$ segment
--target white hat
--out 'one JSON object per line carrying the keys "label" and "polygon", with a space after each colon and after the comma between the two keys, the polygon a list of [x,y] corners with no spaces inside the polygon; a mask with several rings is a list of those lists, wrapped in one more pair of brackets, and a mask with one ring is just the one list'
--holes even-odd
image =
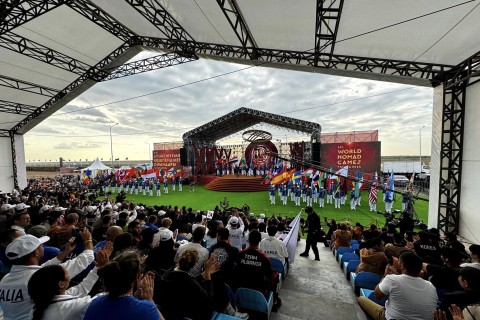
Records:
{"label": "white hat", "polygon": [[264,219],[265,218],[265,214],[261,213],[263,214],[260,214],[260,218]]}
{"label": "white hat", "polygon": [[25,235],[17,238],[10,243],[7,247],[5,252],[7,257],[12,260],[20,258],[25,256],[29,254],[38,248],[42,244],[46,242],[50,239],[48,236],[45,236],[38,238],[32,235]]}
{"label": "white hat", "polygon": [[95,211],[97,208],[96,206],[88,206],[87,208],[87,212],[91,213]]}
{"label": "white hat", "polygon": [[59,207],[57,207],[53,210],[56,212],[61,212],[67,210],[67,208]]}
{"label": "white hat", "polygon": [[7,211],[13,208],[15,208],[15,205],[7,204],[3,204],[1,207],[1,211]]}
{"label": "white hat", "polygon": [[158,212],[158,216],[163,216],[167,213],[163,210],[159,210]]}
{"label": "white hat", "polygon": [[173,238],[173,232],[171,230],[165,229],[163,229],[159,231],[159,235],[160,241],[167,241]]}
{"label": "white hat", "polygon": [[140,206],[135,206],[134,210],[135,209],[136,210],[140,210]]}
{"label": "white hat", "polygon": [[234,216],[235,217],[232,217],[230,218],[228,223],[231,224],[237,224],[239,223],[239,219],[238,218]]}
{"label": "white hat", "polygon": [[42,213],[43,212],[50,210],[51,206],[49,205],[44,205],[41,209]]}
{"label": "white hat", "polygon": [[22,211],[28,208],[30,208],[30,206],[25,204],[26,203],[20,203],[16,205],[15,208],[16,211]]}
{"label": "white hat", "polygon": [[104,209],[105,207],[105,209],[110,208],[112,208],[112,205],[108,203],[109,204],[105,205]]}
{"label": "white hat", "polygon": [[114,205],[112,209],[115,211],[117,211],[118,210],[118,206],[116,205]]}

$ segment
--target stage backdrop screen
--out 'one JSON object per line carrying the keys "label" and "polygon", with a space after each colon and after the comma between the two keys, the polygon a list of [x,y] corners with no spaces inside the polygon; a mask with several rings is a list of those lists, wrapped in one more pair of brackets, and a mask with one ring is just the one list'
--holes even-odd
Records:
{"label": "stage backdrop screen", "polygon": [[175,149],[177,150],[154,150],[153,153],[153,166],[154,168],[163,169],[178,168],[182,167],[181,166],[180,159],[180,149]]}
{"label": "stage backdrop screen", "polygon": [[377,141],[375,142],[360,142],[321,144],[321,157],[320,161],[324,167],[337,169],[348,165],[350,171],[351,170],[360,171],[364,173],[373,173],[376,171],[380,174],[381,158],[381,142]]}

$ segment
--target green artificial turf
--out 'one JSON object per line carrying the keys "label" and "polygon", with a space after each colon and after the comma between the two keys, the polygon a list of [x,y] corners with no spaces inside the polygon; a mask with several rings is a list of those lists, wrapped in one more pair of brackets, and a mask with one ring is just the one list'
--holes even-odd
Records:
{"label": "green artificial turf", "polygon": [[[189,192],[189,186],[184,186],[183,191],[172,191],[170,186],[168,195],[164,193],[162,187],[162,193],[161,197],[149,197],[147,191],[147,196],[127,194],[126,200],[132,202],[149,206],[158,205],[186,206],[195,210],[212,210],[222,201],[224,197],[227,197],[230,207],[242,207],[247,203],[250,208],[250,212],[257,216],[262,213],[269,217],[273,215],[285,217],[294,217],[301,209],[306,207],[304,203],[299,207],[294,206],[290,200],[286,206],[282,205],[278,195],[276,198],[276,205],[271,205],[270,203],[268,191],[262,192],[224,192],[210,191],[203,188],[203,186],[195,185],[195,192]],[[378,226],[383,227],[385,223],[385,219],[383,215],[372,212],[369,212],[368,197],[368,192],[364,191],[362,194],[361,206],[356,208],[356,210],[350,210],[350,203],[348,198],[345,205],[339,209],[335,209],[333,204],[327,204],[325,199],[325,208],[319,208],[318,203],[313,205],[314,210],[320,215],[323,223],[324,218],[334,219],[338,222],[348,220],[352,223],[359,222],[364,225],[368,225],[374,223]],[[428,219],[428,202],[417,200],[414,206],[420,220],[426,223]],[[378,196],[377,210],[383,211],[385,207],[382,200],[383,196],[380,190]],[[401,210],[401,196],[396,194],[396,201],[394,202],[393,209]],[[306,217],[305,212],[301,216]]]}

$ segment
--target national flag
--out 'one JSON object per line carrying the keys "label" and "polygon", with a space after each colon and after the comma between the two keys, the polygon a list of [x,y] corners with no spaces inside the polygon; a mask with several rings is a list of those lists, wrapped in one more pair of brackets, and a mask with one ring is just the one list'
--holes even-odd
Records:
{"label": "national flag", "polygon": [[287,178],[288,173],[284,170],[281,172],[277,173],[271,178],[270,183],[276,185],[276,184],[280,184],[286,181],[288,177]]}
{"label": "national flag", "polygon": [[159,173],[158,169],[149,169],[151,170],[146,170],[142,172],[141,173],[141,178],[143,179],[154,178],[158,177]]}
{"label": "national flag", "polygon": [[312,174],[313,176],[314,170],[313,168],[310,168],[305,170],[302,173],[303,176],[306,176],[311,177]]}
{"label": "national flag", "polygon": [[301,171],[298,171],[294,172],[291,178],[292,181],[296,184],[298,184],[299,183],[302,176],[302,172]]}
{"label": "national flag", "polygon": [[266,184],[270,184],[270,183],[272,176],[272,169],[270,169],[266,174],[263,182],[261,183]]}
{"label": "national flag", "polygon": [[377,203],[377,192],[378,178],[377,173],[376,171],[373,177],[372,182],[370,189],[369,198],[369,202],[373,203]]}
{"label": "national flag", "polygon": [[389,189],[386,193],[386,197],[391,200],[393,201],[394,195],[394,191],[393,193],[394,187],[394,173],[393,171],[389,174],[388,185],[388,189]]}
{"label": "national flag", "polygon": [[415,173],[414,171],[410,178],[408,185],[409,189],[411,187],[413,187],[414,180],[415,174]]}
{"label": "national flag", "polygon": [[336,170],[335,175],[333,175],[329,178],[334,179],[338,179],[338,177],[337,175],[345,177],[349,176],[348,175],[348,165],[344,167],[343,167],[337,171]]}
{"label": "national flag", "polygon": [[84,184],[88,184],[89,182],[89,177],[87,176],[85,176],[84,180]]}
{"label": "national flag", "polygon": [[316,185],[316,183],[317,185],[320,177],[320,171],[319,173],[318,169],[312,177],[312,184]]}
{"label": "national flag", "polygon": [[360,193],[360,189],[363,183],[361,171],[357,171],[356,174],[355,189],[354,194],[355,192],[355,197],[359,197]]}
{"label": "national flag", "polygon": [[231,164],[233,163],[237,163],[239,161],[238,157],[235,156],[235,157],[230,158],[228,162]]}

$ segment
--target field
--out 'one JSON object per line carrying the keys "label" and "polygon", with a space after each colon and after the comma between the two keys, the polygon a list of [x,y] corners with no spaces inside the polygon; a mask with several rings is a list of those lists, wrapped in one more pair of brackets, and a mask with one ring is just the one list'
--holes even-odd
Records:
{"label": "field", "polygon": [[[305,203],[300,207],[294,206],[292,202],[288,202],[287,206],[281,205],[278,195],[276,199],[276,205],[271,205],[270,202],[268,192],[254,192],[246,193],[224,192],[217,192],[205,190],[202,186],[197,185],[194,192],[189,192],[189,187],[184,185],[183,192],[176,191],[172,191],[170,186],[169,193],[164,195],[163,188],[161,197],[137,195],[127,195],[127,200],[135,203],[149,206],[158,205],[186,206],[187,208],[191,207],[195,210],[211,210],[225,198],[226,196],[229,202],[229,206],[242,207],[247,203],[250,208],[250,212],[256,215],[263,213],[268,217],[273,215],[285,217],[288,216],[293,217],[299,212],[301,208],[305,208]],[[328,204],[323,208],[319,208],[317,203],[312,205],[314,209],[321,217],[323,223],[323,218],[334,219],[341,221],[348,220],[352,223],[359,222],[364,225],[375,224],[382,227],[385,223],[385,218],[380,214],[369,212],[368,199],[368,192],[364,191],[362,194],[361,206],[356,208],[356,210],[350,210],[349,201],[339,209],[334,209],[333,204]],[[424,201],[417,201],[414,206],[420,220],[426,222],[428,214],[428,202]],[[383,194],[379,191],[378,196],[379,202],[377,205],[377,210],[384,211]],[[393,209],[401,209],[401,196],[396,194],[396,201],[394,202]],[[305,212],[302,216],[306,217]]]}

